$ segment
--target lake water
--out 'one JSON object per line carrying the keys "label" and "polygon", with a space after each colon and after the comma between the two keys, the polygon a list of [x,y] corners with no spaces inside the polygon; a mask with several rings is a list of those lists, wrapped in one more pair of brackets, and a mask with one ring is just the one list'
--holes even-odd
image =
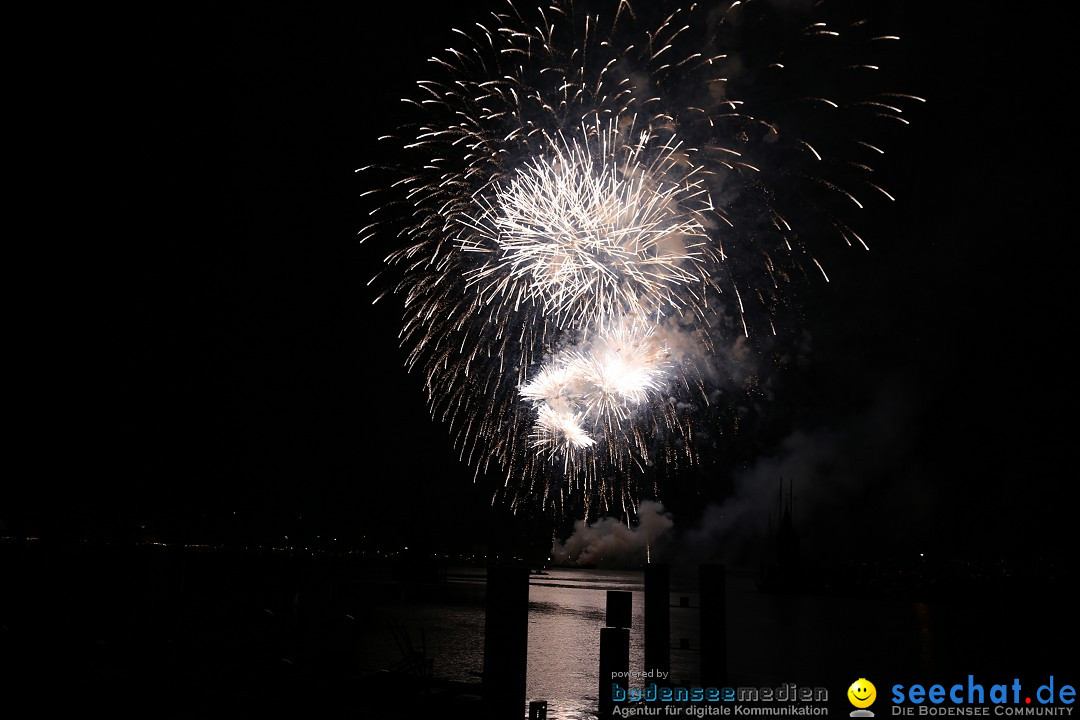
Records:
{"label": "lake water", "polygon": [[[754,576],[729,574],[727,584],[730,681],[746,685],[776,685],[787,681],[809,686],[836,686],[838,678],[859,677],[870,657],[877,672],[882,671],[882,659],[891,657],[902,665],[932,664],[935,652],[929,632],[930,610],[909,601],[763,594],[758,591]],[[547,700],[549,719],[586,720],[596,717],[600,628],[605,624],[607,590],[631,591],[633,620],[630,635],[630,670],[643,671],[644,579],[641,571],[556,569],[530,579],[527,700]],[[484,609],[482,602],[408,602],[382,605],[364,640],[362,657],[368,669],[390,666],[402,658],[400,633],[396,643],[389,628],[392,623],[405,630],[412,645],[434,659],[436,677],[477,683],[483,667]],[[671,590],[671,671],[673,684],[689,686],[698,683],[698,596],[695,578],[673,575]],[[447,583],[483,587],[483,569],[451,570]]]}
{"label": "lake water", "polygon": [[[174,548],[88,549],[58,547],[0,552],[8,582],[0,595],[5,645],[18,668],[73,684],[68,697],[137,709],[147,704],[170,704],[176,717],[207,717],[207,707],[224,716],[305,716],[288,710],[314,704],[345,709],[341,717],[354,717],[371,685],[392,678],[402,683],[394,692],[411,693],[418,686],[406,676],[358,676],[356,672],[395,668],[411,650],[433,659],[433,676],[477,685],[483,668],[485,571],[474,567],[448,570],[445,583],[433,581],[438,571],[403,573],[337,558],[320,559],[290,554],[178,550]],[[975,583],[973,570],[946,585],[953,572],[929,574],[925,591],[913,583],[877,583],[872,589],[852,579],[829,594],[770,594],[758,592],[755,574],[727,573],[728,682],[733,686],[828,687],[831,714],[845,713],[844,690],[857,678],[866,677],[879,685],[964,681],[970,673],[991,684],[1018,678],[1032,689],[1051,678],[1076,685],[1076,658],[1080,653],[1074,582],[1038,566],[1023,574],[999,573]],[[643,575],[639,572],[555,569],[529,580],[527,699],[548,701],[550,720],[592,719],[597,703],[599,641],[608,590],[629,591],[632,598],[630,669],[642,670]],[[673,569],[670,598],[672,683],[683,687],[699,683],[697,568]],[[396,717],[392,706],[377,717]]]}
{"label": "lake water", "polygon": [[[833,710],[848,712],[843,692],[856,678],[871,677],[892,682],[939,682],[973,673],[991,677],[1044,679],[1049,674],[1066,672],[1060,660],[1076,651],[1074,626],[1062,626],[1060,618],[1073,616],[1067,596],[1018,586],[1008,593],[981,592],[921,602],[898,595],[859,596],[761,593],[755,575],[727,573],[728,682],[733,686],[778,686],[783,683],[827,688]],[[606,590],[631,591],[633,616],[630,637],[630,670],[643,670],[643,634],[644,585],[643,572],[555,569],[530,579],[527,700],[547,700],[550,720],[590,720],[596,717],[599,637],[606,615]],[[436,677],[478,683],[483,666],[484,608],[481,595],[486,576],[481,568],[450,571],[446,587],[462,590],[455,601],[380,603],[362,640],[361,660],[366,669],[388,667],[403,656],[389,631],[379,630],[393,623],[405,630],[414,646],[434,658]],[[671,679],[673,685],[690,686],[699,683],[699,618],[696,570],[683,576],[673,569],[671,581]]]}

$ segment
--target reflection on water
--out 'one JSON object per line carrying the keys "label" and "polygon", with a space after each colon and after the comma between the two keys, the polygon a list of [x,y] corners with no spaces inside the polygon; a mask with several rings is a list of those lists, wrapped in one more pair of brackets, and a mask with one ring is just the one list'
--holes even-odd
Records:
{"label": "reflection on water", "polygon": [[[985,634],[979,607],[966,602],[954,609],[946,605],[954,630],[945,646],[937,629],[943,608],[896,597],[854,597],[759,593],[754,576],[728,573],[727,583],[729,680],[733,685],[762,686],[793,682],[803,686],[835,687],[839,678],[858,677],[869,667],[883,677],[908,672],[933,673],[969,664],[972,657],[987,658],[977,641]],[[546,700],[551,720],[592,720],[597,705],[599,636],[605,621],[606,590],[619,590],[632,592],[631,671],[643,671],[643,627],[644,589],[642,572],[556,569],[530,579],[527,700]],[[434,675],[452,680],[478,683],[483,666],[484,605],[483,600],[484,569],[463,569],[449,573],[444,598],[382,603],[361,645],[366,669],[391,667],[412,649],[435,659]],[[683,578],[673,571],[671,582],[671,680],[674,685],[691,686],[699,682],[699,602],[695,573]],[[409,632],[407,642],[395,637],[380,620],[397,622]],[[961,618],[971,626],[957,634]]]}
{"label": "reflection on water", "polygon": [[630,633],[630,671],[642,671],[644,595],[643,572],[551,570],[549,575],[532,577],[530,589],[527,697],[531,700],[547,700],[549,718],[580,720],[594,718],[597,704],[600,629],[605,623],[607,589],[632,592],[632,625]]}
{"label": "reflection on water", "polygon": [[[595,718],[598,687],[599,634],[606,618],[606,590],[619,590],[632,592],[631,670],[642,671],[643,572],[555,569],[546,574],[530,577],[527,699],[548,701],[548,717],[554,720],[584,720]],[[393,667],[413,650],[435,659],[434,674],[455,681],[478,682],[483,668],[484,608],[480,594],[469,594],[469,586],[483,587],[485,570],[468,568],[449,572],[447,581],[459,591],[437,602],[382,603],[376,618],[362,642],[362,657],[367,670]],[[393,631],[392,627],[404,628],[407,638]],[[672,653],[673,666],[677,652]]]}

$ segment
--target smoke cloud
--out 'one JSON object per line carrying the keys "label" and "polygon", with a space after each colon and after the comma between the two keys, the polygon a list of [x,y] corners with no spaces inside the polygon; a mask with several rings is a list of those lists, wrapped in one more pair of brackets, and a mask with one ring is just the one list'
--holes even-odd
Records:
{"label": "smoke cloud", "polygon": [[698,562],[719,562],[751,566],[761,561],[770,522],[777,523],[781,477],[786,497],[790,484],[795,498],[796,530],[801,534],[804,560],[827,565],[839,552],[868,545],[872,537],[877,548],[891,540],[916,543],[934,511],[935,499],[927,480],[926,470],[910,451],[916,418],[910,406],[910,388],[897,384],[885,387],[864,410],[824,427],[793,430],[778,447],[735,478],[735,493],[727,501],[705,508],[698,525],[681,533],[677,556]]}
{"label": "smoke cloud", "polygon": [[637,565],[645,561],[648,548],[673,527],[673,518],[660,502],[646,501],[640,503],[637,526],[629,527],[616,518],[603,518],[591,525],[578,521],[572,534],[565,542],[555,540],[552,550],[552,557],[555,564],[570,565],[594,565],[602,567]]}

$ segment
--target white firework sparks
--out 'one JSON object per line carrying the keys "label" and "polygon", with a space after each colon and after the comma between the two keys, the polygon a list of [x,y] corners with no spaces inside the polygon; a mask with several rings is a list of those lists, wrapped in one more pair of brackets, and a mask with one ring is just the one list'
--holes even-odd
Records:
{"label": "white firework sparks", "polygon": [[[562,0],[527,11],[512,4],[469,32],[455,31],[468,45],[433,60],[442,77],[418,83],[421,98],[407,100],[420,114],[411,130],[390,137],[401,159],[378,184],[392,196],[377,209],[387,217],[360,232],[365,237],[393,238],[386,262],[401,272],[392,289],[403,297],[405,318],[400,337],[408,352],[407,366],[422,372],[433,416],[448,423],[452,437],[478,475],[499,468],[511,503],[536,498],[550,506],[632,506],[645,469],[657,462],[669,468],[696,460],[695,440],[709,431],[715,398],[725,392],[722,349],[757,328],[776,335],[776,319],[796,284],[813,275],[828,279],[814,242],[835,237],[848,246],[868,246],[848,221],[872,199],[893,199],[870,176],[882,146],[871,128],[906,123],[901,105],[920,98],[902,93],[864,91],[883,63],[876,51],[894,36],[874,34],[867,23],[830,24],[810,17],[799,25],[777,15],[803,9],[750,0],[710,9],[696,4],[648,22],[656,4],[635,9],[625,0],[612,0],[607,20]],[[835,52],[849,38],[860,57]]]}
{"label": "white firework sparks", "polygon": [[580,135],[569,139],[562,134],[550,141],[549,151],[532,158],[490,193],[476,197],[476,214],[461,218],[469,230],[458,238],[462,251],[484,254],[480,264],[466,273],[468,283],[485,297],[502,297],[506,302],[535,302],[544,314],[562,327],[600,326],[617,315],[657,316],[686,303],[679,295],[705,284],[716,261],[706,229],[711,222],[704,214],[714,210],[707,189],[678,145],[657,143],[647,130],[630,139],[612,120],[606,129],[582,125]]}
{"label": "white firework sparks", "polygon": [[545,451],[549,458],[561,457],[566,468],[581,466],[589,461],[588,452],[600,439],[608,440],[612,435],[624,435],[636,409],[652,400],[670,382],[674,368],[669,349],[656,335],[653,327],[624,317],[594,338],[562,353],[541,369],[535,378],[520,388],[521,397],[533,404],[537,412],[537,419],[532,432],[533,447]]}

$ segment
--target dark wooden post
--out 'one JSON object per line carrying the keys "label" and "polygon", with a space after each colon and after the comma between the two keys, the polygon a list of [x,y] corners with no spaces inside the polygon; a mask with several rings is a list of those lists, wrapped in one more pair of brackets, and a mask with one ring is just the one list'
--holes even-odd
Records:
{"label": "dark wooden post", "polygon": [[728,674],[727,661],[726,590],[725,566],[721,565],[701,565],[699,569],[700,599],[700,619],[701,683],[703,687],[721,687],[726,683]]}
{"label": "dark wooden post", "polygon": [[489,567],[487,577],[483,685],[483,694],[486,717],[495,720],[524,717],[526,704],[529,574],[526,567]]}
{"label": "dark wooden post", "polygon": [[659,684],[664,684],[670,669],[670,571],[667,565],[650,564],[645,567],[644,628],[644,669],[646,673],[652,672],[653,680]]}

